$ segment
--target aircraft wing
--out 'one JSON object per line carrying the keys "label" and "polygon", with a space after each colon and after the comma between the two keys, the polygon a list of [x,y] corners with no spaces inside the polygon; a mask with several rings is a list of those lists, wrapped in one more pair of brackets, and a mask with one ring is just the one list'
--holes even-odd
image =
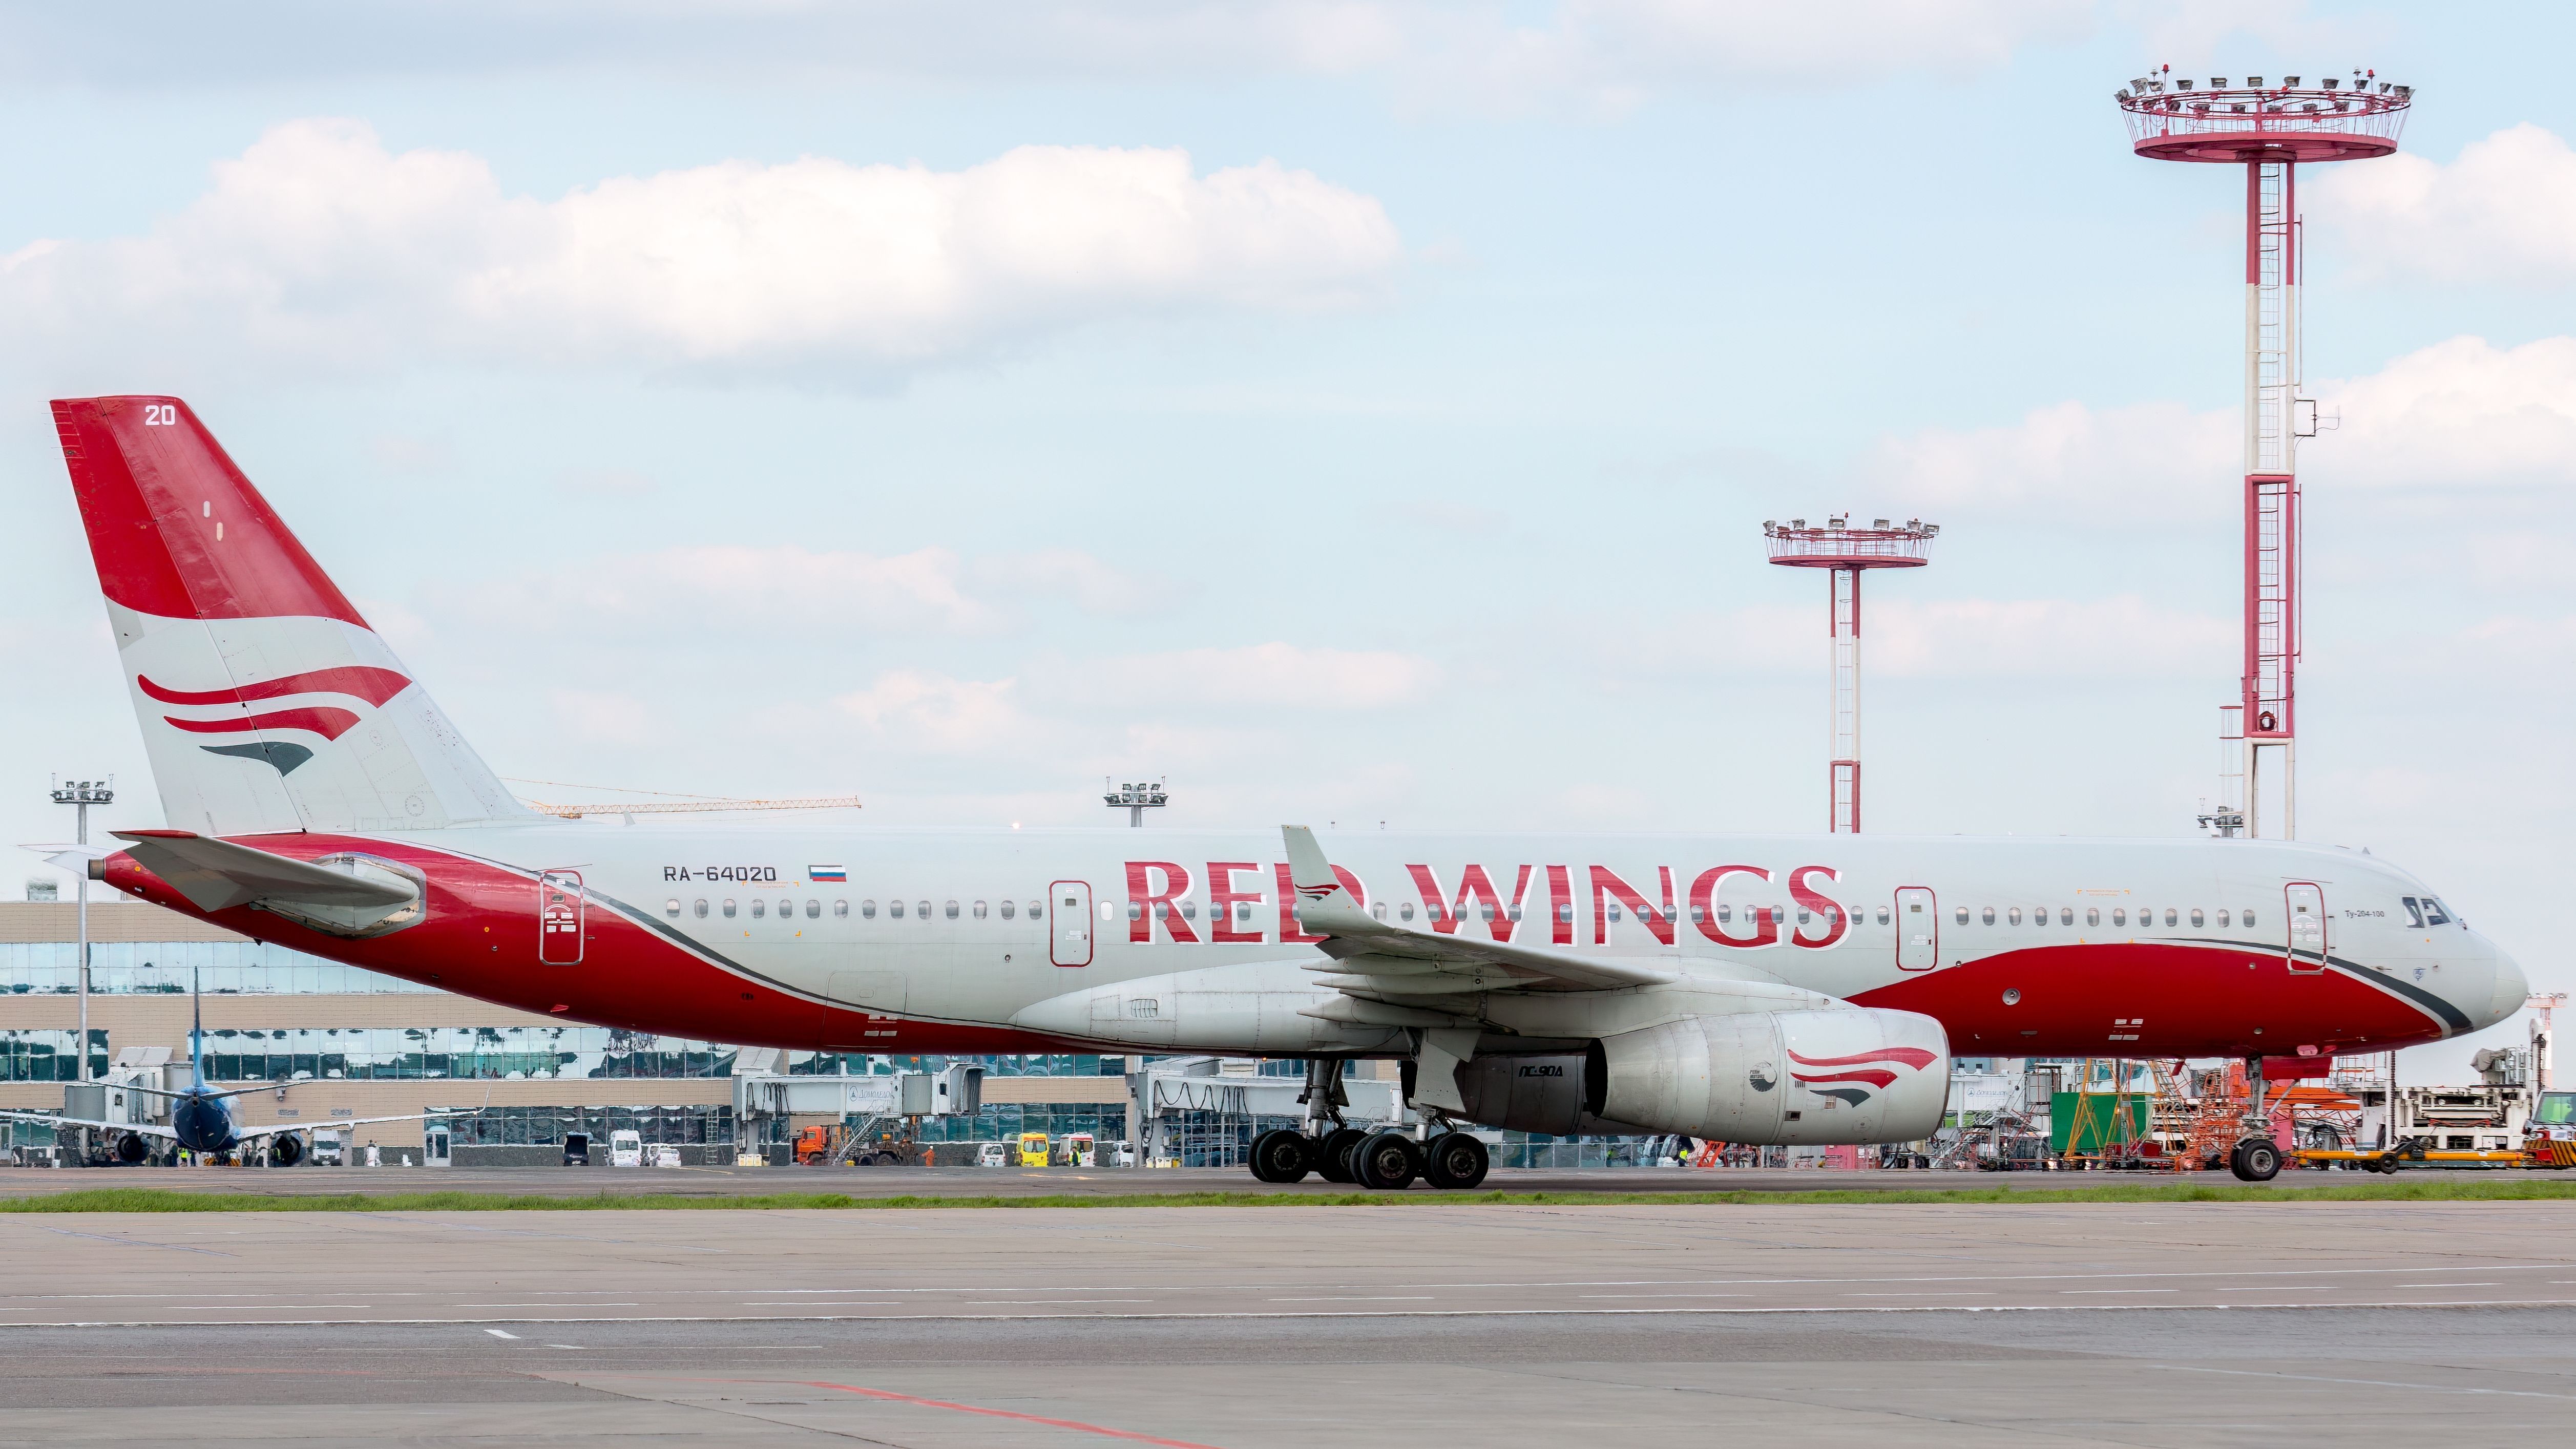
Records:
{"label": "aircraft wing", "polygon": [[59,1114],[51,1114],[12,1109],[0,1112],[0,1119],[38,1122],[60,1127],[80,1127],[112,1132],[127,1133],[173,1141],[177,1140],[176,1134],[171,1128],[149,1124],[133,1124],[74,1118]]}
{"label": "aircraft wing", "polygon": [[1362,908],[1325,857],[1308,826],[1282,826],[1296,894],[1295,916],[1304,932],[1327,937],[1318,948],[1333,960],[1310,968],[1347,993],[1426,997],[1496,990],[1597,991],[1663,983],[1677,979],[1677,973],[1549,948],[1444,934],[1379,920]]}
{"label": "aircraft wing", "polygon": [[237,1132],[238,1141],[248,1141],[267,1136],[326,1128],[339,1128],[397,1122],[426,1120],[464,1114],[443,1112],[424,1113],[364,1118],[333,1118],[308,1122],[294,1121],[242,1127]]}

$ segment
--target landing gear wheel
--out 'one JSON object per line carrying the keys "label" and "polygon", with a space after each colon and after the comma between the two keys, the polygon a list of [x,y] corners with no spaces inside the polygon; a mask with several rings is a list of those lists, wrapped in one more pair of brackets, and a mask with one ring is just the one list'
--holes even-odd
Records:
{"label": "landing gear wheel", "polygon": [[1326,1180],[1338,1183],[1350,1183],[1356,1181],[1351,1158],[1352,1151],[1369,1135],[1360,1129],[1344,1127],[1335,1130],[1322,1138],[1315,1154],[1315,1171]]}
{"label": "landing gear wheel", "polygon": [[1355,1178],[1361,1185],[1374,1189],[1392,1191],[1406,1189],[1421,1173],[1419,1150],[1413,1140],[1400,1131],[1389,1129],[1370,1134],[1349,1154]]}
{"label": "landing gear wheel", "polygon": [[1467,1132],[1452,1131],[1433,1138],[1423,1153],[1423,1178],[1434,1188],[1456,1190],[1471,1189],[1481,1184],[1489,1169],[1489,1155],[1482,1141]]}
{"label": "landing gear wheel", "polygon": [[2273,1179],[2281,1169],[2282,1157],[2277,1145],[2270,1141],[2261,1139],[2248,1139],[2237,1144],[2230,1156],[2230,1167],[2236,1177],[2248,1182],[2264,1182]]}
{"label": "landing gear wheel", "polygon": [[1255,1177],[1264,1183],[1289,1184],[1302,1180],[1312,1168],[1310,1144],[1304,1136],[1294,1130],[1278,1129],[1259,1134],[1252,1145],[1250,1166]]}

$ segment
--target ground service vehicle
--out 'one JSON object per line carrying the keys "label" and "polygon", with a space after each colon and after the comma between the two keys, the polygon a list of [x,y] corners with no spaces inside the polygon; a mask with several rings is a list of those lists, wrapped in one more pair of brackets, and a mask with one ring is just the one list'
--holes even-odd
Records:
{"label": "ground service vehicle", "polygon": [[1009,1149],[1004,1144],[996,1142],[981,1144],[978,1149],[976,1159],[976,1166],[980,1167],[995,1168],[1007,1166]]}
{"label": "ground service vehicle", "polygon": [[1017,1165],[1025,1167],[1044,1167],[1050,1165],[1051,1156],[1048,1134],[1041,1132],[1023,1132],[1018,1137]]}
{"label": "ground service vehicle", "polygon": [[[2381,1051],[2475,1031],[2521,1008],[2524,973],[2420,880],[2368,852],[2266,840],[1309,831],[677,829],[550,818],[520,805],[179,398],[123,395],[56,402],[55,421],[167,823],[87,854],[92,879],[267,942],[561,1019],[731,1042],[866,1053],[1084,1051],[1304,1058],[1320,1083],[1352,1057],[1401,1060],[1414,1107],[1446,1124],[1803,1145],[1905,1142],[1929,1136],[1942,1120],[1952,1054],[2233,1056],[2248,1063]],[[1267,1134],[1252,1156],[1265,1179],[1344,1171],[1373,1188],[1480,1181],[1486,1149],[1471,1133],[1352,1135],[1328,1101],[1306,1131]],[[2278,1171],[2280,1151],[2252,1121],[2230,1162],[2251,1179]]]}
{"label": "ground service vehicle", "polygon": [[616,1168],[639,1167],[643,1165],[643,1149],[639,1132],[633,1129],[617,1129],[610,1132],[609,1165]]}
{"label": "ground service vehicle", "polygon": [[1055,1141],[1049,1159],[1055,1165],[1089,1168],[1097,1165],[1097,1151],[1094,1133],[1076,1132]]}

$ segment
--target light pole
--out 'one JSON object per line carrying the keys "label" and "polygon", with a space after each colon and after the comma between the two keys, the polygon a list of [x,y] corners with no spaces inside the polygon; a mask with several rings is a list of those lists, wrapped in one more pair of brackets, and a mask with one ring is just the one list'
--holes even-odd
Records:
{"label": "light pole", "polygon": [[[76,878],[77,926],[76,966],[79,1003],[79,1023],[75,1046],[77,1081],[90,1081],[89,1056],[89,1017],[90,961],[86,918],[88,871],[85,861]],[[86,846],[88,809],[93,805],[107,806],[113,802],[112,777],[105,781],[56,782],[51,789],[53,803],[73,805],[76,811],[76,843]]]}
{"label": "light pole", "polygon": [[1104,777],[1105,787],[1104,802],[1112,808],[1124,807],[1129,810],[1131,828],[1141,828],[1145,809],[1167,806],[1168,796],[1162,780],[1113,784]]}

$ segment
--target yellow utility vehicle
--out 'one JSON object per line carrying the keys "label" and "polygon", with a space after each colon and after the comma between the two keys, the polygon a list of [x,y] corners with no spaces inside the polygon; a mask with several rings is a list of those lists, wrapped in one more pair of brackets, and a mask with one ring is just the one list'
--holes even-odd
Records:
{"label": "yellow utility vehicle", "polygon": [[1018,1138],[1017,1164],[1024,1167],[1044,1167],[1050,1165],[1050,1139],[1045,1132],[1022,1132]]}

